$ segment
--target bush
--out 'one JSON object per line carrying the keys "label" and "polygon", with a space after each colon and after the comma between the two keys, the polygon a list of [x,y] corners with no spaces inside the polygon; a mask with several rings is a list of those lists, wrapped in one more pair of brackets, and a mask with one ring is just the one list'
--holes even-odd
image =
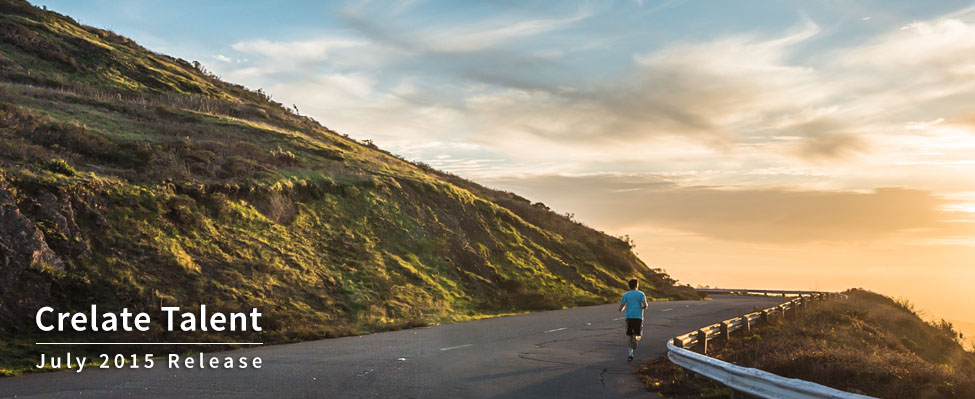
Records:
{"label": "bush", "polygon": [[290,151],[284,150],[279,146],[277,148],[270,151],[271,157],[280,164],[288,166],[294,166],[299,165],[300,161],[294,153]]}
{"label": "bush", "polygon": [[56,158],[49,161],[47,169],[55,173],[59,173],[68,176],[75,176],[77,173],[75,169],[63,159]]}

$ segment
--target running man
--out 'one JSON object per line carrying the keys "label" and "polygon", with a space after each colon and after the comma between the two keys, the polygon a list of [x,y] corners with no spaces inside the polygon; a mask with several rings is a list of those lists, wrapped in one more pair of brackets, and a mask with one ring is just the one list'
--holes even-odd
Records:
{"label": "running man", "polygon": [[628,347],[628,361],[634,360],[634,352],[637,346],[637,342],[641,339],[642,335],[643,321],[643,310],[647,308],[647,302],[645,294],[637,289],[639,284],[637,279],[631,279],[628,283],[630,290],[623,294],[621,299],[619,312],[625,310],[627,343]]}

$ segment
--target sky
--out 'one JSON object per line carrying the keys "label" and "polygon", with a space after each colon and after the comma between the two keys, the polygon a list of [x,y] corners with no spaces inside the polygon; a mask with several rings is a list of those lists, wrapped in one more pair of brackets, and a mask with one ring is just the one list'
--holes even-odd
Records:
{"label": "sky", "polygon": [[969,1],[754,1],[740,2],[653,0],[608,2],[450,1],[319,2],[77,1],[34,1],[80,21],[130,37],[152,50],[201,63],[225,80],[268,92],[273,98],[352,138],[369,139],[394,153],[546,204],[608,234],[632,236],[641,259],[691,285],[837,290],[862,287],[912,301],[929,316],[966,323],[969,335],[975,336],[975,305],[968,294],[975,277],[975,122],[975,2]]}

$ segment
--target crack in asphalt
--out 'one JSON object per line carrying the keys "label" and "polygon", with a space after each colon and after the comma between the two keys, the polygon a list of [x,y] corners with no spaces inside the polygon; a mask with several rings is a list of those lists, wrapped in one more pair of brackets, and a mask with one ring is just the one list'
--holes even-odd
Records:
{"label": "crack in asphalt", "polygon": [[603,368],[601,372],[600,373],[600,380],[601,384],[605,387],[606,386],[604,374],[608,371],[608,368]]}
{"label": "crack in asphalt", "polygon": [[581,339],[588,338],[600,337],[605,334],[594,334],[590,335],[579,336],[562,339],[551,340],[533,344],[535,346],[541,348],[545,348],[549,345],[555,343],[562,342],[566,342],[573,341]]}
{"label": "crack in asphalt", "polygon": [[575,363],[567,362],[552,360],[548,360],[529,357],[529,355],[547,355],[550,353],[519,353],[518,357],[525,360],[535,361],[540,362],[554,364],[568,365],[577,366],[584,365],[584,363]]}

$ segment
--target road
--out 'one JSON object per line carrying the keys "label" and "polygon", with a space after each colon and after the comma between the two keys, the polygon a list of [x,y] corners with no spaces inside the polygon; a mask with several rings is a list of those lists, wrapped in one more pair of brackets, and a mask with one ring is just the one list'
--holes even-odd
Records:
{"label": "road", "polygon": [[211,355],[262,357],[262,369],[169,369],[161,359],[153,369],[106,370],[87,368],[81,373],[66,371],[0,379],[0,397],[35,398],[194,397],[223,398],[253,397],[330,398],[548,398],[553,397],[620,398],[653,397],[640,384],[635,374],[640,363],[664,353],[667,338],[759,308],[775,305],[783,299],[771,297],[719,297],[706,301],[651,302],[645,314],[646,333],[633,363],[626,363],[623,318],[616,305],[604,305],[497,318],[407,330],[284,345],[265,346]]}

